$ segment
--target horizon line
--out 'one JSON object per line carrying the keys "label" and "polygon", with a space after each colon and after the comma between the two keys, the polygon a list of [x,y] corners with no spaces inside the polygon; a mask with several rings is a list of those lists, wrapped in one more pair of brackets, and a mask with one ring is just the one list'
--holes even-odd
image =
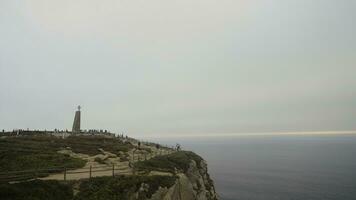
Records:
{"label": "horizon line", "polygon": [[152,134],[148,135],[130,134],[130,136],[144,138],[174,138],[187,137],[191,138],[196,137],[225,137],[246,136],[273,136],[294,135],[351,135],[356,134],[356,130],[347,130],[343,131],[290,131],[268,132],[248,132],[242,133],[244,132],[236,133],[210,133],[182,134],[174,134],[170,135],[164,134]]}

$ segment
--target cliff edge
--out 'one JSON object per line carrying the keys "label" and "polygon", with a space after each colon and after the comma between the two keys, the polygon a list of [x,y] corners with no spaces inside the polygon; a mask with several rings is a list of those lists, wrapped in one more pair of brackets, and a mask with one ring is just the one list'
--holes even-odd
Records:
{"label": "cliff edge", "polygon": [[131,138],[108,138],[92,136],[60,138],[40,135],[42,136],[10,137],[0,138],[1,149],[0,154],[1,159],[0,164],[0,195],[3,200],[17,199],[36,200],[124,200],[218,200],[213,183],[209,175],[207,164],[201,157],[191,151],[178,151],[152,143],[143,143]]}
{"label": "cliff edge", "polygon": [[175,182],[175,184],[169,188],[161,188],[156,192],[155,192],[150,200],[209,200],[217,200],[217,195],[215,191],[214,185],[212,180],[211,180],[207,171],[207,163],[203,160],[198,164],[193,160],[190,161],[189,167],[186,173],[177,173],[178,178]]}

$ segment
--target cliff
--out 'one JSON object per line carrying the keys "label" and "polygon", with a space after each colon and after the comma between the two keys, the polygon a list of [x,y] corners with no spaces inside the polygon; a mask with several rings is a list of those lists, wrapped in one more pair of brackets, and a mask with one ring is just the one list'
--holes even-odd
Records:
{"label": "cliff", "polygon": [[[193,152],[185,151],[181,151],[165,155],[155,157],[148,160],[136,162],[133,167],[133,175],[127,176],[115,177],[115,179],[104,177],[100,177],[95,179],[79,182],[78,192],[75,196],[75,200],[113,199],[118,196],[118,199],[139,200],[217,200],[217,196],[213,182],[208,174],[206,162],[199,156]],[[95,199],[91,197],[96,196]]]}
{"label": "cliff", "polygon": [[175,182],[175,184],[169,188],[161,188],[156,192],[155,192],[150,200],[217,200],[217,195],[215,191],[214,185],[208,174],[207,170],[207,166],[206,162],[202,160],[198,165],[194,160],[190,160],[189,167],[186,173],[177,173],[178,178]]}
{"label": "cliff", "polygon": [[92,136],[84,137],[69,137],[64,139],[42,135],[42,136],[7,138],[9,137],[0,138],[1,149],[0,154],[1,159],[0,164],[0,196],[5,200],[9,199],[64,200],[109,200],[113,199],[130,200],[216,200],[217,198],[213,182],[208,173],[207,163],[198,155],[189,151],[178,151],[151,143],[142,144],[133,139],[115,138],[105,138]]}

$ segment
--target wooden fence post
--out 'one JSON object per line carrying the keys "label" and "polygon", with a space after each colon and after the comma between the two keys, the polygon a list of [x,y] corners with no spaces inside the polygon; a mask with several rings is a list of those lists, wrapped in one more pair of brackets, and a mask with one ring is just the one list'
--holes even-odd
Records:
{"label": "wooden fence post", "polygon": [[93,177],[92,176],[92,166],[90,165],[89,178]]}
{"label": "wooden fence post", "polygon": [[64,181],[66,181],[66,176],[67,170],[68,169],[64,168]]}

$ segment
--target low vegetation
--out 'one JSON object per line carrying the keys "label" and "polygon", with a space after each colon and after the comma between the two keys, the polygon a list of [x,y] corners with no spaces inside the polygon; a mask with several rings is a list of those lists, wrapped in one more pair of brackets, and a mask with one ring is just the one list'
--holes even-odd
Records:
{"label": "low vegetation", "polygon": [[[12,180],[17,180],[17,178],[12,178],[12,176],[18,176],[18,180],[27,179],[37,177],[45,176],[52,172],[57,172],[61,171],[65,168],[79,168],[84,166],[86,162],[83,159],[73,158],[67,155],[57,153],[57,148],[53,148],[46,146],[42,143],[38,142],[33,142],[16,140],[10,139],[11,140],[0,139],[0,181],[6,181],[8,177]],[[19,172],[15,174],[9,173],[11,171],[24,171],[31,170],[31,173],[25,173]],[[51,169],[49,170],[45,170],[37,171],[41,169]]]}
{"label": "low vegetation", "polygon": [[34,181],[17,183],[15,184],[0,184],[0,195],[1,193],[0,199],[3,200],[69,200],[73,198],[73,191],[71,185],[59,182],[60,181],[44,181],[36,180]]}
{"label": "low vegetation", "polygon": [[7,172],[12,171],[33,170],[35,171],[41,169],[55,169],[50,171],[38,171],[36,174],[32,173],[31,177],[21,177],[26,179],[36,177],[45,176],[52,172],[57,172],[61,171],[65,168],[79,168],[85,166],[85,161],[81,159],[58,153],[58,151],[67,148],[69,148],[76,153],[81,153],[91,155],[96,155],[101,153],[99,149],[102,149],[114,153],[118,155],[121,152],[126,152],[133,147],[130,143],[126,143],[119,139],[115,138],[108,138],[96,136],[71,136],[64,139],[48,135],[37,135],[33,136],[12,137],[0,138],[0,178],[5,181],[7,177]]}
{"label": "low vegetation", "polygon": [[121,163],[122,162],[129,161],[129,155],[126,151],[124,154],[121,154],[119,155]]}
{"label": "low vegetation", "polygon": [[100,136],[71,136],[64,139],[58,137],[47,135],[34,135],[36,136],[9,137],[0,139],[0,151],[5,150],[11,149],[20,150],[36,150],[40,149],[51,150],[58,150],[61,148],[70,147],[73,151],[77,153],[81,153],[91,155],[96,155],[101,153],[99,148],[117,154],[119,151],[126,152],[133,148],[132,144],[128,142],[124,142],[117,138],[108,138]]}
{"label": "low vegetation", "polygon": [[198,165],[199,166],[202,159],[201,157],[194,153],[189,151],[181,151],[170,154],[159,156],[153,158],[149,160],[137,162],[134,165],[135,168],[140,171],[144,171],[148,172],[153,170],[164,171],[175,173],[176,169],[177,170],[185,172],[188,170],[189,166],[191,160],[194,160]]}
{"label": "low vegetation", "polygon": [[96,162],[100,164],[105,164],[105,160],[99,157],[97,157],[93,160]]}
{"label": "low vegetation", "polygon": [[153,153],[152,152],[151,148],[145,147],[139,147],[138,150],[143,150],[149,153]]}
{"label": "low vegetation", "polygon": [[132,195],[137,195],[136,199],[140,200],[149,199],[155,191],[157,191],[159,187],[170,187],[175,184],[176,177],[168,176],[120,176],[115,178],[109,177],[99,177],[88,180],[82,182],[80,186],[79,193],[75,196],[74,200],[122,200],[131,199]]}
{"label": "low vegetation", "polygon": [[176,177],[166,176],[119,176],[117,177],[99,177],[85,180],[80,183],[79,191],[75,196],[73,193],[73,185],[79,183],[78,181],[69,182],[57,181],[53,180],[47,181],[37,180],[12,184],[0,184],[0,188],[1,200],[81,200],[126,200],[130,199],[134,196],[139,200],[149,199],[158,189],[160,187],[170,187],[175,184]]}
{"label": "low vegetation", "polygon": [[[33,178],[46,176],[50,173],[55,173],[60,172],[65,168],[79,168],[84,166],[86,161],[63,154],[57,152],[60,150],[69,149],[76,153],[81,153],[91,155],[95,155],[103,153],[100,149],[116,154],[122,160],[128,160],[129,156],[128,151],[134,147],[131,143],[125,142],[116,138],[108,138],[93,136],[73,136],[63,139],[57,137],[45,135],[38,135],[36,136],[12,137],[0,138],[0,200],[66,200],[117,200],[134,199],[141,200],[150,199],[155,192],[161,187],[170,187],[174,185],[178,177],[176,176],[157,176],[133,175],[110,177],[97,177],[89,179],[73,181],[37,180],[32,180]],[[157,156],[145,161],[140,161],[133,164],[134,169],[141,174],[154,170],[176,173],[177,171],[186,172],[192,159],[199,165],[203,158],[190,151],[179,151],[172,154]],[[94,159],[99,163],[105,163],[105,158],[99,156]],[[12,177],[20,176],[15,181],[24,181],[10,184],[8,180],[14,181]],[[147,148],[146,151],[150,152],[151,148]],[[24,177],[22,173],[30,175]],[[55,169],[44,171],[42,169]]]}

